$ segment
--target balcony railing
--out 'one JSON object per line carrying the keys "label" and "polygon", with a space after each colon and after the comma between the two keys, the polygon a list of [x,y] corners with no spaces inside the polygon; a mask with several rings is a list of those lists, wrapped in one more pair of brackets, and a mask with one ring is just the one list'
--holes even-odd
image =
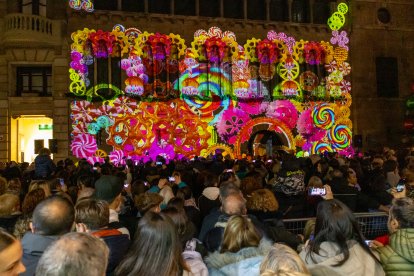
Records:
{"label": "balcony railing", "polygon": [[51,20],[45,17],[35,15],[17,14],[8,14],[4,20],[4,32],[2,38],[3,44],[11,46],[18,45],[23,43],[27,46],[52,45],[52,46],[61,44],[61,21],[55,20]]}

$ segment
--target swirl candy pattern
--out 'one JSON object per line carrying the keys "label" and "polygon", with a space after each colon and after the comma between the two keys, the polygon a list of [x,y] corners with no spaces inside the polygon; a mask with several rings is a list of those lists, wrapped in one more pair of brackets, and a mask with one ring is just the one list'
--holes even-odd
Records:
{"label": "swirl candy pattern", "polygon": [[345,149],[350,146],[351,140],[351,131],[348,126],[344,125],[335,125],[328,133],[328,139],[331,141],[333,149]]}
{"label": "swirl candy pattern", "polygon": [[95,152],[98,150],[95,138],[91,135],[87,134],[79,134],[75,136],[74,137],[71,144],[71,149],[73,154],[78,158],[87,158],[91,156],[94,156]]}
{"label": "swirl candy pattern", "polygon": [[325,129],[329,129],[334,125],[335,121],[335,114],[333,109],[327,104],[322,104],[322,105],[315,107],[312,112],[312,116],[314,123],[317,127]]}
{"label": "swirl candy pattern", "polygon": [[312,154],[320,154],[326,152],[333,152],[331,145],[327,144],[329,143],[321,142],[315,142],[312,144],[312,148],[311,150]]}

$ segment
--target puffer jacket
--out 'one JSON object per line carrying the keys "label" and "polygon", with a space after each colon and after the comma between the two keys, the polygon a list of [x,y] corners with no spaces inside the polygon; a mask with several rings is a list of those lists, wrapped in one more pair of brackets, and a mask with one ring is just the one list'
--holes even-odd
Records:
{"label": "puffer jacket", "polygon": [[264,238],[263,238],[260,243],[258,247],[250,247],[244,248],[235,253],[230,252],[222,253],[218,251],[212,253],[205,258],[205,262],[207,266],[210,276],[221,276],[256,275],[260,275],[259,271],[260,265],[263,259],[268,253],[272,246],[272,242]]}
{"label": "puffer jacket", "polygon": [[398,229],[390,238],[390,244],[386,246],[377,249],[380,255],[380,258],[384,269],[387,275],[391,276],[395,276],[414,275],[414,228]]}

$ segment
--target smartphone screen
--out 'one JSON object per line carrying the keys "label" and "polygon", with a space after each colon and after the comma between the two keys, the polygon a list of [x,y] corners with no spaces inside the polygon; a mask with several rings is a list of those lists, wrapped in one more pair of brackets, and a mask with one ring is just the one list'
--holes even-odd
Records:
{"label": "smartphone screen", "polygon": [[322,196],[326,195],[326,190],[325,188],[321,188],[313,187],[309,189],[309,195],[312,196]]}
{"label": "smartphone screen", "polygon": [[58,179],[60,186],[64,186],[65,184],[64,179],[62,178],[58,178]]}
{"label": "smartphone screen", "polygon": [[403,183],[398,183],[396,187],[397,192],[402,192],[404,190],[405,186],[405,184]]}
{"label": "smartphone screen", "polygon": [[164,163],[160,162],[156,162],[157,167],[159,164],[160,166]]}
{"label": "smartphone screen", "polygon": [[169,177],[169,181],[171,182],[175,182],[175,177]]}

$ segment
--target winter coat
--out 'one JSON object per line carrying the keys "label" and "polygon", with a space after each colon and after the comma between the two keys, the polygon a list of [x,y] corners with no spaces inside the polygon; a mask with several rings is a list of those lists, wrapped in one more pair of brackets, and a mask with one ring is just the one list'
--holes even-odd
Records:
{"label": "winter coat", "polygon": [[197,245],[199,241],[195,239],[190,239],[186,244],[184,252],[183,251],[182,256],[187,266],[190,270],[190,271],[183,270],[183,276],[208,276],[208,270],[204,262],[200,253],[196,251]]}
{"label": "winter coat", "polygon": [[27,232],[24,236],[21,242],[23,249],[23,254],[22,261],[26,268],[26,271],[19,275],[24,276],[31,276],[35,274],[38,263],[42,255],[47,248],[55,241],[60,237],[58,236],[44,236],[36,234],[29,232]]}
{"label": "winter coat", "polygon": [[387,275],[394,276],[414,275],[414,228],[398,229],[390,238],[390,244],[387,246],[381,247],[376,250],[379,252],[382,264]]}
{"label": "winter coat", "polygon": [[348,241],[349,254],[349,258],[345,263],[340,266],[332,266],[342,259],[342,254],[338,254],[339,248],[335,243],[329,242],[322,242],[320,246],[319,254],[312,253],[313,259],[307,254],[310,247],[306,247],[299,255],[305,263],[313,276],[331,276],[335,275],[346,276],[366,276],[370,275],[380,276],[385,275],[384,271],[379,262],[378,262],[370,255],[355,241],[353,240]]}
{"label": "winter coat", "polygon": [[219,188],[215,187],[208,187],[203,190],[203,191],[202,195],[198,198],[198,205],[200,209],[201,217],[202,218],[206,217],[210,212],[211,210],[215,208],[215,207],[218,208],[222,205],[221,204],[219,197]]}
{"label": "winter coat", "polygon": [[263,259],[268,253],[272,247],[272,242],[266,239],[262,239],[258,247],[250,247],[244,248],[235,253],[229,252],[221,253],[218,251],[212,253],[205,258],[205,262],[208,268],[210,276],[236,276],[241,275],[245,276],[249,275],[259,275],[260,265]]}
{"label": "winter coat", "polygon": [[40,178],[46,178],[50,176],[54,171],[56,167],[49,155],[39,155],[34,159],[35,165],[35,177]]}

